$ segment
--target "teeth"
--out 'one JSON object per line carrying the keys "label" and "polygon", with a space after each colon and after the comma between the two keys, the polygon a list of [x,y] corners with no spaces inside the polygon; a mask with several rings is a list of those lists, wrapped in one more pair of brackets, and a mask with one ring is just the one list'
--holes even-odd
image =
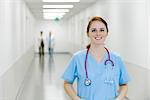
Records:
{"label": "teeth", "polygon": [[95,39],[100,40],[98,39],[102,39],[102,37],[95,37]]}

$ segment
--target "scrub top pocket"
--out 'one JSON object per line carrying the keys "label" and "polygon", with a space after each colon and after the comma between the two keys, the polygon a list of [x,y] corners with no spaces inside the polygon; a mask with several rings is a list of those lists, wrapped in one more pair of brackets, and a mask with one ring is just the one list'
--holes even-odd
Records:
{"label": "scrub top pocket", "polygon": [[114,72],[116,72],[114,67],[116,66],[111,66],[109,63],[107,66],[106,64],[105,71],[105,72],[103,76],[104,86],[107,91],[106,90],[106,94],[109,94],[107,95],[108,99],[109,100],[110,100],[114,98],[115,98],[116,94],[115,96],[116,92],[116,87],[115,82],[116,84],[115,76],[116,78],[116,73]]}

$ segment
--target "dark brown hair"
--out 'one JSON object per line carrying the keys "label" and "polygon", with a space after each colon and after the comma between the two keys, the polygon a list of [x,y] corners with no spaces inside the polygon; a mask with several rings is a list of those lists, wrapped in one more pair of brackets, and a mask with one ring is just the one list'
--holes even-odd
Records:
{"label": "dark brown hair", "polygon": [[[93,16],[95,17],[92,17],[87,26],[87,32],[86,30],[88,37],[89,35],[89,30],[93,21],[99,21],[103,23],[104,23],[104,24],[106,27],[108,33],[108,28],[107,23],[104,19],[98,16]],[[90,49],[88,48],[90,48],[90,44],[88,44],[86,48]]]}

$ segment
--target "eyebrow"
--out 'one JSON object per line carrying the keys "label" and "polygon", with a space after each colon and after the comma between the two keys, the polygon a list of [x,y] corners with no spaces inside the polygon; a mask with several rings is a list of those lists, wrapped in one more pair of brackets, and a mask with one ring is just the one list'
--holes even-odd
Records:
{"label": "eyebrow", "polygon": [[[96,28],[90,28],[93,29],[98,29]],[[101,29],[106,29],[104,28],[98,28]]]}

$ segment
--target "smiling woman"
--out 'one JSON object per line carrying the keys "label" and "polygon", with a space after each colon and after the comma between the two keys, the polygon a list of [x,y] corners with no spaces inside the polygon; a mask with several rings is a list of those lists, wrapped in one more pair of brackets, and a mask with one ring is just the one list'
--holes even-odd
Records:
{"label": "smiling woman", "polygon": [[90,37],[92,43],[99,44],[103,44],[108,34],[108,27],[106,21],[101,18],[97,17],[96,17],[92,19],[89,23],[87,27],[87,33],[88,37]]}
{"label": "smiling woman", "polygon": [[[122,100],[125,98],[127,90],[127,84],[129,80],[129,77],[123,61],[122,60],[120,56],[113,52],[108,50],[104,45],[105,40],[108,35],[108,29],[106,21],[100,17],[95,16],[90,20],[88,25],[87,28],[87,34],[91,41],[86,50],[82,50],[74,54],[68,65],[68,67],[64,73],[63,77],[64,81],[64,85],[66,92],[72,99],[73,100],[112,100]],[[75,91],[72,85],[74,81],[77,77],[77,94]],[[119,87],[119,93],[118,90],[118,85]]]}

